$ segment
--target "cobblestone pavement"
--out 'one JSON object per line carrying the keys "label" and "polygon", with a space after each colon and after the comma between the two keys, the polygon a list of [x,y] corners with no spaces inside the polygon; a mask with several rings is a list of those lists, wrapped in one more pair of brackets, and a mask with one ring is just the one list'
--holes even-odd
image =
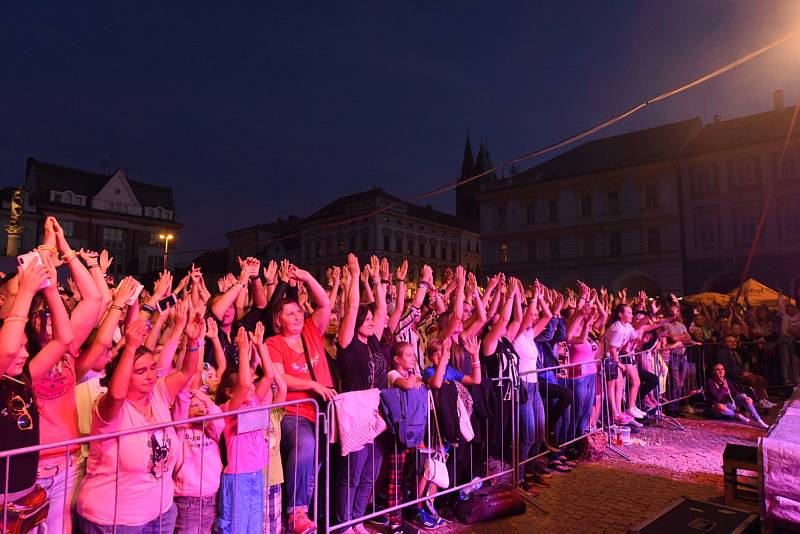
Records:
{"label": "cobblestone pavement", "polygon": [[552,487],[541,489],[539,497],[527,499],[528,511],[524,515],[478,525],[447,528],[451,532],[480,532],[484,534],[501,534],[544,532],[549,534],[570,533],[624,533],[626,529],[654,516],[671,503],[684,496],[702,500],[720,502],[723,491],[722,454],[727,442],[754,444],[763,431],[739,423],[692,418],[678,420],[687,430],[681,431],[662,423],[661,427],[650,427],[633,436],[632,443],[620,448],[631,457],[630,463],[609,452],[601,462],[580,465],[570,474],[555,474],[550,480]]}

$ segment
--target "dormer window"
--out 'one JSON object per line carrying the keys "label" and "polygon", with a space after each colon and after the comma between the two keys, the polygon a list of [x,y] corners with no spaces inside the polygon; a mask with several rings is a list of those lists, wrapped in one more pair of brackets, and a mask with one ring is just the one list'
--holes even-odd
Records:
{"label": "dormer window", "polygon": [[50,198],[51,202],[61,203],[78,206],[86,206],[86,196],[75,194],[69,190],[61,192],[50,190]]}

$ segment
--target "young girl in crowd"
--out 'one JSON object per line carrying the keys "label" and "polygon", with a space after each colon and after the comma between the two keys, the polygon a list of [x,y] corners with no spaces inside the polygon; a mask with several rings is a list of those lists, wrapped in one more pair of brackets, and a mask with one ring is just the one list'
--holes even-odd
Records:
{"label": "young girl in crowd", "polygon": [[[260,411],[249,414],[226,418],[224,433],[228,462],[222,475],[218,525],[219,531],[224,534],[236,533],[246,534],[259,531],[263,528],[265,507],[263,469],[268,463],[268,447],[263,435],[263,427],[240,432],[239,427],[244,421],[259,419]],[[272,385],[274,373],[267,349],[263,342],[264,326],[258,322],[255,333],[251,338],[243,327],[239,328],[235,340],[239,356],[237,370],[228,369],[220,382],[217,397],[221,410],[225,412],[269,405],[272,400]],[[257,354],[264,376],[255,384],[252,377],[251,358],[255,357],[254,350]]]}
{"label": "young girl in crowd", "polygon": [[[225,426],[222,417],[201,422],[181,425],[176,428],[179,441],[179,449],[174,473],[175,489],[175,503],[177,510],[175,534],[211,534],[216,516],[216,505],[222,467],[218,442]],[[173,418],[177,420],[221,413],[221,410],[208,395],[197,389],[193,390],[184,389],[178,396],[173,407]]]}
{"label": "young girl in crowd", "polygon": [[[409,342],[398,342],[393,345],[391,355],[392,368],[387,375],[388,387],[393,388],[398,388],[406,391],[424,386],[421,376],[417,372],[417,357],[415,349]],[[388,504],[389,508],[396,506],[405,500],[404,477],[406,460],[411,451],[395,437],[395,441],[389,453],[389,471]],[[422,506],[418,504],[413,518],[414,522],[423,528],[429,529],[438,526],[439,522],[428,513]],[[402,523],[401,511],[390,512],[390,529],[397,529]],[[428,484],[423,478],[419,477],[417,484],[415,496],[423,495]]]}

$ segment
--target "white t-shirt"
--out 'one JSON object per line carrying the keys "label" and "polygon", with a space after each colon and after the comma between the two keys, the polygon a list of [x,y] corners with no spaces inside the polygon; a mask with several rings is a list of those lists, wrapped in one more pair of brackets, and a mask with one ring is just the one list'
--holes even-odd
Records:
{"label": "white t-shirt", "polygon": [[532,328],[528,328],[523,332],[519,334],[513,344],[514,348],[519,356],[519,369],[520,379],[527,383],[537,383],[537,373],[530,371],[535,371],[537,367],[537,362],[539,355],[539,351],[534,338]]}
{"label": "white t-shirt", "polygon": [[629,346],[636,338],[636,331],[631,323],[623,323],[620,321],[615,321],[608,330],[605,337],[607,351],[612,347],[617,348],[620,354],[625,354],[630,351]]}

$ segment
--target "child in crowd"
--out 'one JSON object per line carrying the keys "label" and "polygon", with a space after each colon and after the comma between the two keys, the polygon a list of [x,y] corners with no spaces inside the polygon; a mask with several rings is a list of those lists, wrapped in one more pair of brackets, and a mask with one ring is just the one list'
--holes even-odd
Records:
{"label": "child in crowd", "polygon": [[[224,433],[228,461],[222,476],[217,526],[221,534],[248,534],[261,531],[264,525],[264,514],[265,510],[263,468],[268,465],[268,449],[262,427],[240,432],[239,427],[243,422],[257,427],[261,411],[226,418]],[[223,412],[265,406],[271,403],[274,372],[266,347],[263,342],[264,330],[263,324],[259,322],[252,337],[240,326],[235,340],[239,354],[237,371],[227,370],[221,379],[217,394],[217,402]],[[256,352],[265,375],[255,385],[252,377],[251,358]]]}
{"label": "child in crowd", "polygon": [[[177,426],[177,431],[180,447],[173,477],[175,481],[175,501],[177,512],[175,534],[211,534],[216,515],[216,503],[222,469],[222,465],[218,443],[225,425],[223,418],[219,418],[201,422]],[[209,396],[198,390],[191,391],[184,389],[178,396],[173,407],[173,419],[177,420],[221,413],[220,409]]]}
{"label": "child in crowd", "polygon": [[[282,534],[282,502],[281,487],[284,481],[283,468],[280,453],[281,431],[281,424],[285,410],[281,408],[270,409],[270,426],[265,432],[265,438],[268,443],[269,454],[268,461],[264,474],[267,480],[267,490],[265,520],[265,534]],[[281,374],[275,373],[274,379],[272,404],[278,404],[286,401],[287,386]]]}
{"label": "child in crowd", "polygon": [[[398,388],[406,391],[424,386],[422,378],[417,372],[417,360],[415,348],[409,343],[403,342],[393,344],[391,363],[393,368],[387,375],[389,388]],[[404,500],[404,468],[408,454],[411,450],[406,447],[397,439],[389,456],[389,480],[388,503],[390,508],[399,504]],[[435,518],[419,504],[413,515],[413,522],[425,529],[436,528],[445,522],[440,518]],[[420,476],[417,484],[416,495],[423,495],[430,484]],[[401,523],[401,515],[399,511],[390,514],[390,524],[393,529],[398,527]]]}

